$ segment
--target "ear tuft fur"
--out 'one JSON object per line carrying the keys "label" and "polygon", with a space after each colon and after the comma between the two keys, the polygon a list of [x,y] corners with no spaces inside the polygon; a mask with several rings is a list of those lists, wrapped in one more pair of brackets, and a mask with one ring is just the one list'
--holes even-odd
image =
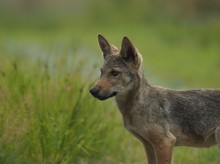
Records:
{"label": "ear tuft fur", "polygon": [[131,42],[128,38],[129,37],[124,36],[122,42],[120,54],[124,60],[134,65],[134,66],[139,68],[141,64],[142,60],[142,58],[138,51]]}
{"label": "ear tuft fur", "polygon": [[118,48],[109,42],[100,34],[98,34],[98,39],[99,45],[103,53],[103,56],[104,58],[109,55],[114,53],[114,52],[118,50]]}

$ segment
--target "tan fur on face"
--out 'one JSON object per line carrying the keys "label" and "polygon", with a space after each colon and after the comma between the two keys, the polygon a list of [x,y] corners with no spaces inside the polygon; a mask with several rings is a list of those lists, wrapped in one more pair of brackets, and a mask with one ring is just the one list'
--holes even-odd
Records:
{"label": "tan fur on face", "polygon": [[108,78],[101,78],[101,79],[97,81],[96,85],[98,85],[101,89],[102,90],[108,91],[109,90],[112,88],[112,84],[110,82]]}

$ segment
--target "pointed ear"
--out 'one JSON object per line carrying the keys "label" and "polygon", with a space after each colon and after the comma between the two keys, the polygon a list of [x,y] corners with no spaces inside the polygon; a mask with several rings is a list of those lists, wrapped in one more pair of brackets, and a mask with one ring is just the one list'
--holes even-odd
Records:
{"label": "pointed ear", "polygon": [[121,49],[120,54],[125,61],[130,63],[134,65],[137,68],[139,68],[141,64],[142,60],[142,58],[138,51],[133,45],[129,39],[125,36],[122,41]]}
{"label": "pointed ear", "polygon": [[100,33],[98,36],[98,39],[99,45],[103,53],[103,56],[104,58],[108,55],[112,54],[117,51],[118,51],[118,48],[112,44],[107,41]]}

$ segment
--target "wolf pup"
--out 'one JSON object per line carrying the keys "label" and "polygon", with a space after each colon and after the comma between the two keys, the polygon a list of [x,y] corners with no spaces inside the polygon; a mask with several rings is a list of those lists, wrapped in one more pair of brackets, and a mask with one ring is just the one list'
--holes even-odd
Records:
{"label": "wolf pup", "polygon": [[102,35],[98,35],[98,39],[100,47],[103,53],[104,60],[104,64],[101,69],[101,77],[91,89],[90,92],[93,96],[101,100],[104,100],[114,96],[119,109],[123,117],[124,125],[126,129],[143,143],[147,156],[149,164],[170,164],[172,161],[172,153],[174,146],[209,147],[216,144],[220,147],[220,89],[200,89],[180,91],[162,88],[150,85],[144,76],[143,70],[141,68],[142,59],[141,55],[128,38],[124,37],[122,41],[121,49],[119,49],[105,39]]}

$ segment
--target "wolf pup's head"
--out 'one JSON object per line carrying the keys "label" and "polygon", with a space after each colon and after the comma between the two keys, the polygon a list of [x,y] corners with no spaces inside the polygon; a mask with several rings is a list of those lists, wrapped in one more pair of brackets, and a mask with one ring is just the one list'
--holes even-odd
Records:
{"label": "wolf pup's head", "polygon": [[101,69],[101,74],[100,78],[90,90],[90,93],[95,97],[101,100],[104,100],[117,95],[118,96],[122,95],[127,94],[131,91],[137,87],[138,83],[140,80],[140,68],[142,60],[142,58],[138,51],[133,45],[130,40],[126,37],[123,38],[121,46],[121,49],[119,49],[115,46],[106,40],[103,36],[99,34],[98,36],[98,40],[104,59],[104,63]]}

